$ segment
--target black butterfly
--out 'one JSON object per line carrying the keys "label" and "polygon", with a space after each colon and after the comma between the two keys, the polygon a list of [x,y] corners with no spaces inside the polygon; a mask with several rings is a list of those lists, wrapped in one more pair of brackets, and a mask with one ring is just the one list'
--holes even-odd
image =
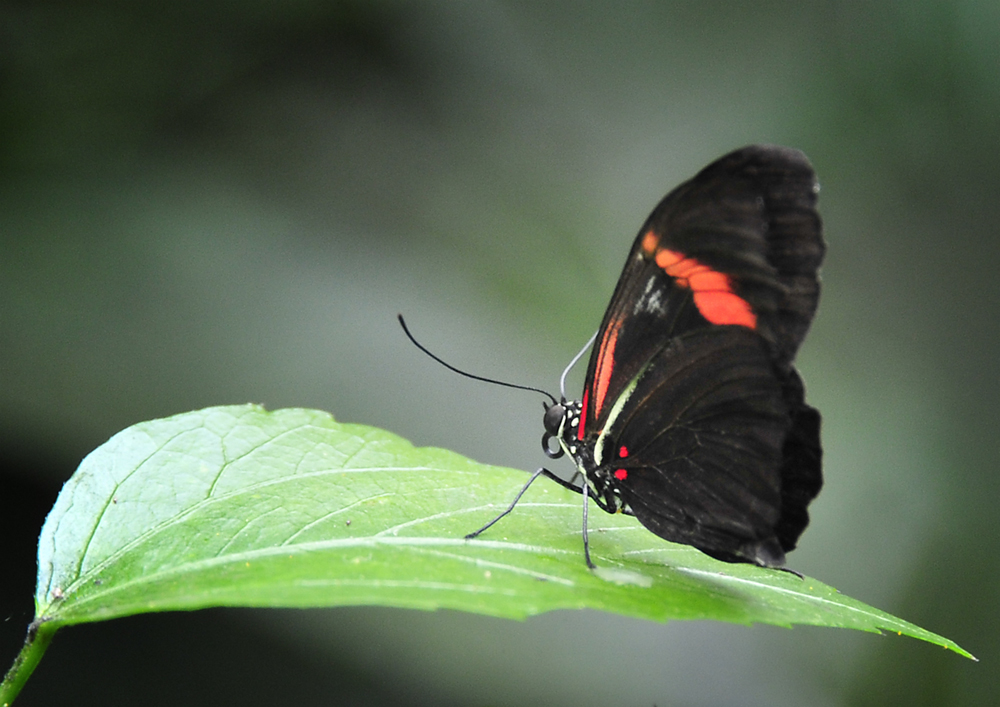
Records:
{"label": "black butterfly", "polygon": [[586,531],[588,497],[605,511],[630,513],[655,534],[669,541],[689,544],[720,560],[780,568],[808,523],[807,507],[822,486],[819,412],[804,402],[804,386],[792,362],[813,318],[819,295],[818,271],[825,249],[816,203],[818,187],[813,170],[803,153],[784,147],[750,146],[726,155],[668,194],[641,227],[595,339],[581,402],[564,400],[545,406],[543,448],[552,459],[568,454],[576,464],[580,485],[563,480],[546,469],[539,469],[505,512],[467,538],[477,536],[510,511],[533,480],[542,475],[584,495],[584,543],[586,563],[592,568]]}

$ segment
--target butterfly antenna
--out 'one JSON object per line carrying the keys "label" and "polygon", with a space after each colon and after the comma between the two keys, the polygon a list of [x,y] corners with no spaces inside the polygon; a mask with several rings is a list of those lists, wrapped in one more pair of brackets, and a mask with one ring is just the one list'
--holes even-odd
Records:
{"label": "butterfly antenna", "polygon": [[554,406],[557,402],[554,397],[549,393],[543,390],[533,387],[515,384],[475,375],[459,369],[443,360],[431,352],[424,346],[418,342],[409,330],[402,315],[398,314],[398,319],[406,335],[416,347],[431,358],[450,370],[465,377],[505,387],[535,392],[539,393],[547,397],[552,401]]}
{"label": "butterfly antenna", "polygon": [[563,400],[566,400],[565,384],[566,378],[569,372],[581,358],[584,354],[593,344],[596,339],[598,333],[596,330],[594,334],[586,344],[570,362],[562,374],[560,380],[560,391]]}

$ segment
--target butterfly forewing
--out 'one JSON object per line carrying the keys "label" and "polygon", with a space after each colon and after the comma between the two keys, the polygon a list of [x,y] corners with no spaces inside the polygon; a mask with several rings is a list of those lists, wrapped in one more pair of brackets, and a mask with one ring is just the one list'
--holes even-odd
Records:
{"label": "butterfly forewing", "polygon": [[800,152],[786,148],[752,146],[723,157],[671,192],[656,207],[637,236],[601,326],[589,363],[584,396],[584,423],[580,437],[600,433],[605,417],[618,397],[642,366],[672,338],[692,329],[724,325],[746,326],[755,330],[770,343],[776,362],[789,364],[806,333],[818,300],[817,272],[824,250],[816,208],[816,178],[807,160]]}

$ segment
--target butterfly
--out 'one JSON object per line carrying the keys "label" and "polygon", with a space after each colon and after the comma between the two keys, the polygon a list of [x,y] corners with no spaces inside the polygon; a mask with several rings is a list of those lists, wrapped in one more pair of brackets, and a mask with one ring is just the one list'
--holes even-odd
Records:
{"label": "butterfly", "polygon": [[607,512],[633,514],[643,526],[665,540],[687,544],[723,561],[781,568],[809,521],[807,508],[822,487],[820,413],[805,402],[803,381],[792,363],[813,319],[819,300],[818,270],[826,250],[816,206],[818,186],[811,164],[801,152],[786,147],[754,145],[727,154],[669,193],[654,209],[638,233],[594,341],[581,400],[546,404],[542,445],[549,457],[569,456],[577,470],[569,482],[544,468],[538,469],[504,513],[467,537],[474,538],[510,512],[533,481],[543,475],[584,496],[584,560],[593,569],[587,533],[588,500]]}

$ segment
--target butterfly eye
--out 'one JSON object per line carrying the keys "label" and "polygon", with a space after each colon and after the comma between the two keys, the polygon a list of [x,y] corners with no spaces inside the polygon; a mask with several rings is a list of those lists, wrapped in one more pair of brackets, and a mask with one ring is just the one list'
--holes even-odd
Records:
{"label": "butterfly eye", "polygon": [[551,436],[558,436],[561,424],[566,412],[565,406],[561,403],[547,406],[544,416],[543,423],[546,432]]}

